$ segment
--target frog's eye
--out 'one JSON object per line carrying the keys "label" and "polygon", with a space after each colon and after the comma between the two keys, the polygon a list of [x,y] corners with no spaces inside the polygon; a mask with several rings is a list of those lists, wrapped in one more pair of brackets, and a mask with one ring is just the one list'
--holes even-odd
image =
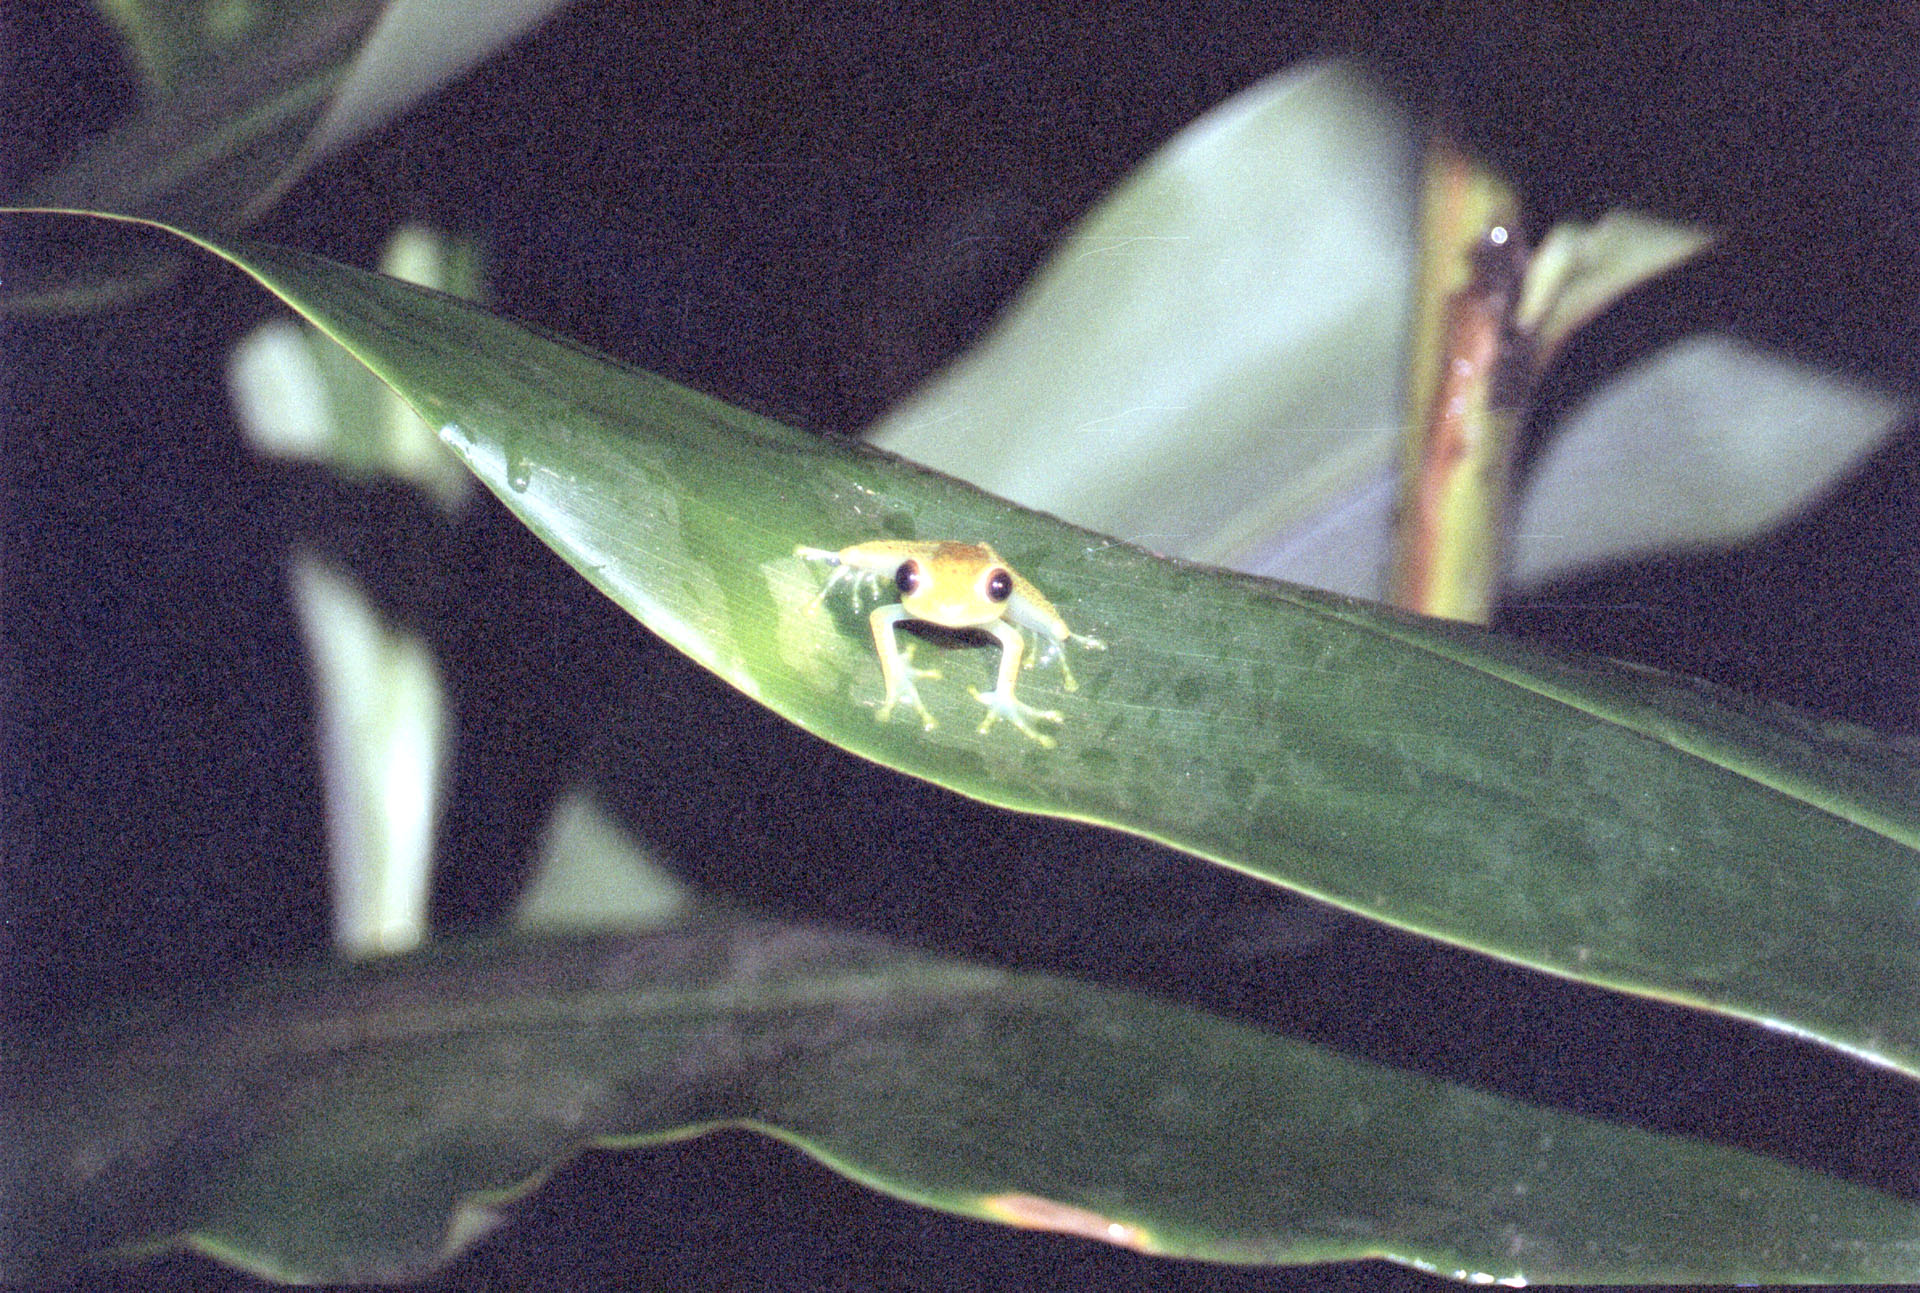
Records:
{"label": "frog's eye", "polygon": [[1010,596],[1013,590],[1013,579],[1011,573],[1003,568],[996,567],[987,572],[980,587],[988,600],[994,602],[1005,602]]}
{"label": "frog's eye", "polygon": [[913,560],[907,560],[902,562],[896,570],[894,580],[898,591],[903,595],[911,595],[923,585],[924,575],[919,563]]}

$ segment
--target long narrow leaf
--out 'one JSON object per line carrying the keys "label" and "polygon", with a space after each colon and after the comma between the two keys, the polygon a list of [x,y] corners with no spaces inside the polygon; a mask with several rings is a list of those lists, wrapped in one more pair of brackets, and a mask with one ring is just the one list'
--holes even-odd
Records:
{"label": "long narrow leaf", "polygon": [[[449,299],[283,248],[194,240],[252,275],[344,345],[412,403],[514,512],[595,584],[659,634],[756,700],[854,752],[997,805],[1106,824],[1144,835],[1395,925],[1537,968],[1787,1028],[1911,1074],[1920,1070],[1920,775],[1913,762],[1859,735],[1837,735],[1703,686],[1599,661],[1565,661],[1490,633],[1423,620],[1303,588],[1177,563],[1025,510],[897,458],[795,431]],[[829,549],[881,538],[988,541],[1105,652],[1066,647],[1082,686],[1066,692],[1052,667],[1023,675],[1021,697],[1063,715],[1051,749],[1002,724],[982,734],[970,686],[985,687],[996,653],[933,644],[946,678],[923,685],[935,731],[903,714],[876,722],[882,682],[864,618],[839,594],[820,606],[821,569],[792,555],[797,544]]]}

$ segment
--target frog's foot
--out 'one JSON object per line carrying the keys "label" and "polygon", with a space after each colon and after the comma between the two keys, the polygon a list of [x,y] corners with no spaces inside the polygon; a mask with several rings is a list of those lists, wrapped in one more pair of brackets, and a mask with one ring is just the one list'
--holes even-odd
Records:
{"label": "frog's foot", "polygon": [[886,698],[876,712],[876,720],[884,722],[890,720],[896,704],[906,703],[919,713],[924,730],[932,732],[938,724],[919,697],[916,684],[916,679],[940,679],[941,670],[917,668],[912,663],[912,648],[910,644],[899,656],[888,673],[889,690]]}
{"label": "frog's foot", "polygon": [[[921,700],[914,686],[910,682],[901,689],[900,693],[885,700],[875,712],[876,721],[889,722],[896,704],[903,702],[918,711],[924,731],[933,731],[937,726],[937,722]],[[921,676],[938,676],[937,672],[925,671]]]}
{"label": "frog's foot", "polygon": [[1033,726],[1034,720],[1043,720],[1054,723],[1063,723],[1063,717],[1058,711],[1037,709],[1019,701],[1009,693],[998,690],[983,692],[970,687],[969,692],[987,708],[987,713],[976,731],[986,733],[996,720],[1003,718],[1044,747],[1052,747],[1055,743],[1054,738]]}

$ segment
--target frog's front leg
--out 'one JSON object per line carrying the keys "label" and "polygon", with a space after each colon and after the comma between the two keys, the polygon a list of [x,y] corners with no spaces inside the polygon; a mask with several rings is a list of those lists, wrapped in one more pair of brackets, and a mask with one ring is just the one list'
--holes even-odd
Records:
{"label": "frog's front leg", "polygon": [[902,701],[913,706],[919,713],[925,730],[932,731],[937,723],[919,697],[915,683],[916,678],[940,678],[940,670],[915,668],[911,662],[911,644],[904,652],[900,648],[895,627],[899,622],[913,618],[901,605],[891,603],[877,608],[868,616],[886,687],[886,695],[875,716],[882,721],[889,720],[895,704]]}
{"label": "frog's front leg", "polygon": [[1069,691],[1077,690],[1078,686],[1067,661],[1063,647],[1069,642],[1090,650],[1106,650],[1105,644],[1093,636],[1073,633],[1051,604],[1035,589],[1023,579],[1016,578],[1013,592],[1007,603],[1007,617],[1017,625],[1033,633],[1038,641],[1039,650],[1027,663],[1029,668],[1057,662],[1060,668],[1063,688]]}
{"label": "frog's front leg", "polygon": [[1052,747],[1055,739],[1032,726],[1035,719],[1058,723],[1064,720],[1058,711],[1037,709],[1020,702],[1014,695],[1025,644],[1020,629],[1002,621],[983,626],[1000,641],[1002,649],[995,688],[986,694],[970,687],[971,694],[986,706],[988,711],[977,730],[984,734],[998,718],[1004,718],[1043,746]]}

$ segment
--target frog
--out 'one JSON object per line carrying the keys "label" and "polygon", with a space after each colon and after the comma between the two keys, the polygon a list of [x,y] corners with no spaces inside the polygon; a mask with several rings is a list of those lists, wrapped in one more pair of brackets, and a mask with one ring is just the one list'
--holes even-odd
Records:
{"label": "frog", "polygon": [[[912,663],[913,643],[901,649],[896,628],[903,622],[924,623],[951,630],[982,630],[996,639],[1001,649],[995,686],[987,693],[970,687],[969,692],[987,708],[977,731],[983,735],[1002,718],[1045,748],[1057,743],[1037,723],[1064,723],[1060,711],[1033,707],[1015,698],[1015,688],[1022,665],[1058,663],[1064,689],[1078,690],[1063,648],[1070,642],[1088,650],[1106,650],[1105,644],[1090,635],[1073,633],[1050,601],[984,542],[901,540],[872,540],[833,550],[796,545],[794,556],[833,567],[811,610],[817,611],[840,584],[851,583],[856,611],[867,597],[879,597],[883,580],[898,593],[898,600],[877,605],[868,618],[887,691],[875,717],[888,722],[899,705],[915,709],[926,732],[938,725],[920,698],[916,680],[941,678],[940,670],[919,668]],[[1026,656],[1026,633],[1038,640],[1038,654]]]}

